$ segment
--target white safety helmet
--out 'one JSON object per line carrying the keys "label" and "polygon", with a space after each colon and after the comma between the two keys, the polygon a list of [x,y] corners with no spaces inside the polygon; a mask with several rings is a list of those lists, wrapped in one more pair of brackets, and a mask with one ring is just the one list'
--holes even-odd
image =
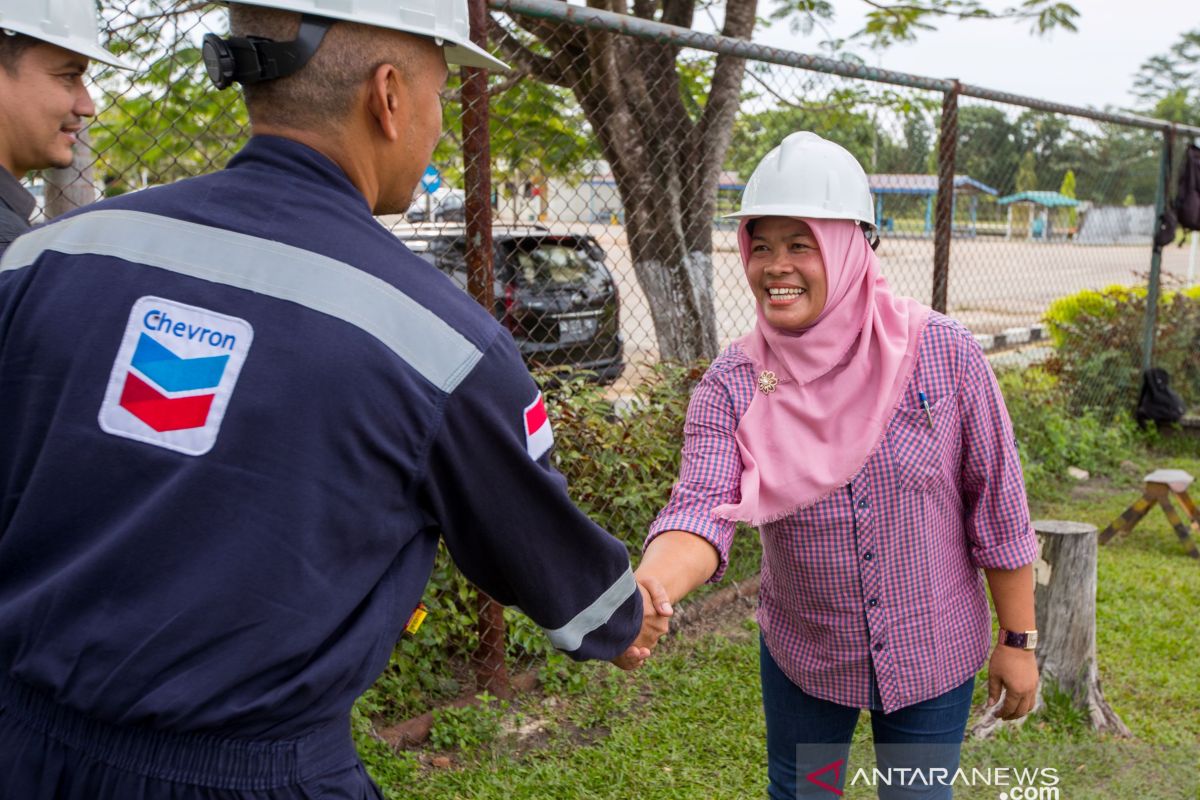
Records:
{"label": "white safety helmet", "polygon": [[12,2],[6,0],[0,7],[0,31],[22,34],[109,65],[125,69],[134,69],[133,65],[110,52],[99,44],[99,31],[94,0],[16,0]]}
{"label": "white safety helmet", "polygon": [[435,39],[443,46],[445,58],[448,64],[507,71],[508,66],[471,41],[467,0],[230,0],[241,4],[272,8],[410,33]]}
{"label": "white safety helmet", "polygon": [[746,219],[770,216],[815,218],[820,219],[853,219],[875,229],[873,202],[866,174],[854,156],[844,148],[811,132],[804,131],[791,134],[761,160],[748,181],[743,193],[740,212],[729,214],[729,218]]}

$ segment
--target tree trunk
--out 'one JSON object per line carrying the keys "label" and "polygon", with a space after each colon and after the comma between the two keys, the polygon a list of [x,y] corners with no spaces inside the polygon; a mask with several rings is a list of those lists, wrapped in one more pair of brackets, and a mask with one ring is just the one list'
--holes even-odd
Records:
{"label": "tree trunk", "polygon": [[98,192],[93,179],[94,154],[90,147],[90,139],[86,127],[79,132],[72,165],[61,169],[51,169],[43,172],[45,184],[45,215],[47,219],[53,219],[70,211],[96,201],[98,197]]}
{"label": "tree trunk", "polygon": [[[540,80],[571,89],[597,137],[604,157],[610,165],[625,212],[626,228],[635,274],[649,302],[661,358],[687,362],[716,356],[719,344],[713,298],[712,229],[720,172],[732,135],[732,123],[739,106],[744,60],[721,54],[716,58],[707,98],[694,98],[683,84],[677,67],[679,46],[568,26],[516,15],[515,23],[542,43],[548,55],[538,55],[498,24],[493,29],[502,51]],[[631,9],[636,16],[650,20],[661,10],[661,22],[691,28],[696,0],[665,0],[661,3],[638,0]],[[728,0],[721,34],[749,40],[756,18],[757,0]],[[629,6],[591,0],[588,5],[625,13]]]}
{"label": "tree trunk", "polygon": [[626,229],[636,277],[648,300],[661,359],[685,362],[715,357],[719,346],[713,297],[713,264],[711,247],[691,249],[683,237],[684,198],[647,195],[640,192],[631,192],[622,197],[626,214]]}
{"label": "tree trunk", "polygon": [[[1104,698],[1098,672],[1096,649],[1097,528],[1083,523],[1045,520],[1034,522],[1040,545],[1040,554],[1035,566],[1036,623],[1039,634],[1037,657],[1040,674],[1038,694],[1033,713],[1044,708],[1044,687],[1052,686],[1069,698],[1075,706],[1087,712],[1094,729],[1127,737],[1132,734]],[[982,737],[991,733],[1003,723],[988,712],[973,728],[973,734]]]}

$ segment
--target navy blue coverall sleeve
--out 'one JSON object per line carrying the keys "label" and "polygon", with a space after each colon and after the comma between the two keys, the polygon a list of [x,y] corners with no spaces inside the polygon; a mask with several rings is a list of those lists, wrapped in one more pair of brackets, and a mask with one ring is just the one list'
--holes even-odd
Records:
{"label": "navy blue coverall sleeve", "polygon": [[464,574],[499,602],[519,607],[547,632],[556,647],[577,659],[611,659],[624,652],[641,629],[642,605],[625,546],[589,519],[569,498],[564,477],[552,468],[538,445],[531,456],[525,413],[539,398],[539,390],[522,363],[513,343],[501,334],[488,348],[479,364],[447,400],[443,424],[432,445],[425,484],[426,503],[440,527],[452,557]]}

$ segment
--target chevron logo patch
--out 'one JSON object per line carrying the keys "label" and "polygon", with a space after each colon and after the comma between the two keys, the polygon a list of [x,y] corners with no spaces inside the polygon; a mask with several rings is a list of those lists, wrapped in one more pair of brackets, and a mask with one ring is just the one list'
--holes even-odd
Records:
{"label": "chevron logo patch", "polygon": [[100,427],[108,433],[194,456],[206,454],[214,445],[254,335],[248,321],[158,297],[143,297],[134,304],[110,376],[99,416]]}

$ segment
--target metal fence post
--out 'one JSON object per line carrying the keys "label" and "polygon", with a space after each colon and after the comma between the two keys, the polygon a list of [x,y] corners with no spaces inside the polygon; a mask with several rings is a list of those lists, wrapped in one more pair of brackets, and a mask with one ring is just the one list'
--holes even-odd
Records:
{"label": "metal fence post", "polygon": [[953,200],[958,127],[958,97],[961,84],[953,79],[951,88],[944,93],[938,147],[938,186],[935,213],[935,227],[933,284],[931,306],[936,311],[946,313],[948,305],[948,275],[953,222]]}
{"label": "metal fence post", "polygon": [[[1153,353],[1161,279],[1161,247],[1155,245],[1153,249],[1146,302],[1142,367],[1143,371],[1150,369],[1153,364]],[[1170,157],[1175,131],[1167,128],[1164,132],[1156,194],[1155,213],[1155,230],[1166,206],[1166,198],[1172,166]]]}
{"label": "metal fence post", "polygon": [[[462,88],[466,237],[466,261],[468,273],[468,290],[472,297],[491,314],[494,303],[491,186],[488,74],[486,70],[477,68],[462,68]],[[508,698],[511,692],[505,661],[505,623],[502,606],[478,588],[477,620],[479,644],[473,658],[477,688],[497,697]],[[482,47],[487,45],[488,12],[486,0],[470,0],[469,9],[472,41]]]}

